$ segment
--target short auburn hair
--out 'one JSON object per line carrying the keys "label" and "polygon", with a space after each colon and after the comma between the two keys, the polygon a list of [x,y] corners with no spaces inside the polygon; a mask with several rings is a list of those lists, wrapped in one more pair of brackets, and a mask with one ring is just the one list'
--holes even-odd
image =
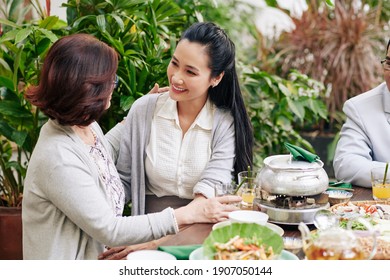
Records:
{"label": "short auburn hair", "polygon": [[106,109],[111,94],[114,88],[113,84],[118,65],[118,55],[115,50],[103,42],[91,35],[87,34],[73,34],[61,38],[52,45],[45,58],[41,73],[39,85],[29,87],[26,92],[25,97],[28,100],[50,118],[56,120],[62,125],[76,125],[85,126],[99,119]]}

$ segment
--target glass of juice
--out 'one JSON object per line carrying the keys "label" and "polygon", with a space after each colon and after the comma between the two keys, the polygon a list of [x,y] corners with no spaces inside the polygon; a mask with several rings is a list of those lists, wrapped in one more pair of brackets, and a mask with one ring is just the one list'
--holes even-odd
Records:
{"label": "glass of juice", "polygon": [[259,197],[260,190],[259,179],[258,181],[259,171],[243,171],[238,174],[238,190],[237,194],[242,197],[241,208],[247,209],[249,208],[253,208],[253,202],[256,197]]}
{"label": "glass of juice", "polygon": [[390,173],[385,175],[385,167],[376,167],[371,170],[371,179],[372,185],[373,199],[376,200],[381,200],[390,201]]}

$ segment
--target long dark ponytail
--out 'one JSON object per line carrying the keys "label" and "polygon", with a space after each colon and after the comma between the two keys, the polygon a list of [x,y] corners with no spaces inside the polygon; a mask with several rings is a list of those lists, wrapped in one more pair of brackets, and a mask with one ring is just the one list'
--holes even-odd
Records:
{"label": "long dark ponytail", "polygon": [[211,100],[217,107],[222,108],[229,109],[234,118],[235,134],[235,151],[236,157],[234,167],[236,176],[240,171],[247,170],[248,166],[252,167],[253,155],[253,132],[251,123],[247,113],[239,84],[235,64],[235,46],[224,31],[213,23],[207,22],[205,23],[196,23],[189,27],[182,35],[181,40],[186,39],[191,42],[195,42],[205,46],[209,56],[209,66],[211,70],[211,78],[217,77],[224,71],[224,75],[220,83],[215,87],[210,87],[208,92]]}

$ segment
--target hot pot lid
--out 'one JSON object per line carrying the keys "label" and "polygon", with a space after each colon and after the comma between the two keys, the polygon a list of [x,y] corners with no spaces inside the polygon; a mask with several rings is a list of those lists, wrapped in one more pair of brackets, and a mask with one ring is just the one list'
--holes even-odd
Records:
{"label": "hot pot lid", "polygon": [[318,160],[314,162],[300,161],[295,160],[290,153],[285,155],[275,155],[268,157],[264,159],[264,165],[265,165],[272,169],[277,170],[316,170],[321,169],[324,165],[322,161]]}

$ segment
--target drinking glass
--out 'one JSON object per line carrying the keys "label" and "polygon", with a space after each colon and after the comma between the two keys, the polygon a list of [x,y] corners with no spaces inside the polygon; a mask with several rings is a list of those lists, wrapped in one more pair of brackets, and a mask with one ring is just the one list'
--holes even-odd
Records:
{"label": "drinking glass", "polygon": [[237,184],[233,182],[229,183],[217,183],[214,185],[215,195],[216,197],[220,196],[229,195],[235,195],[236,193],[237,188]]}
{"label": "drinking glass", "polygon": [[376,167],[371,170],[371,178],[373,197],[374,200],[381,200],[390,201],[390,172],[387,174],[385,179],[385,167]]}
{"label": "drinking glass", "polygon": [[[228,195],[238,195],[237,193],[237,189],[238,185],[234,182],[230,182],[232,183],[218,183],[214,185],[215,197],[218,197]],[[240,203],[230,203],[237,207],[240,207]]]}
{"label": "drinking glass", "polygon": [[238,183],[239,181],[237,194],[242,197],[241,208],[253,208],[253,202],[256,197],[260,197],[260,190],[259,179],[258,181],[260,171],[243,171],[239,173],[238,174]]}

